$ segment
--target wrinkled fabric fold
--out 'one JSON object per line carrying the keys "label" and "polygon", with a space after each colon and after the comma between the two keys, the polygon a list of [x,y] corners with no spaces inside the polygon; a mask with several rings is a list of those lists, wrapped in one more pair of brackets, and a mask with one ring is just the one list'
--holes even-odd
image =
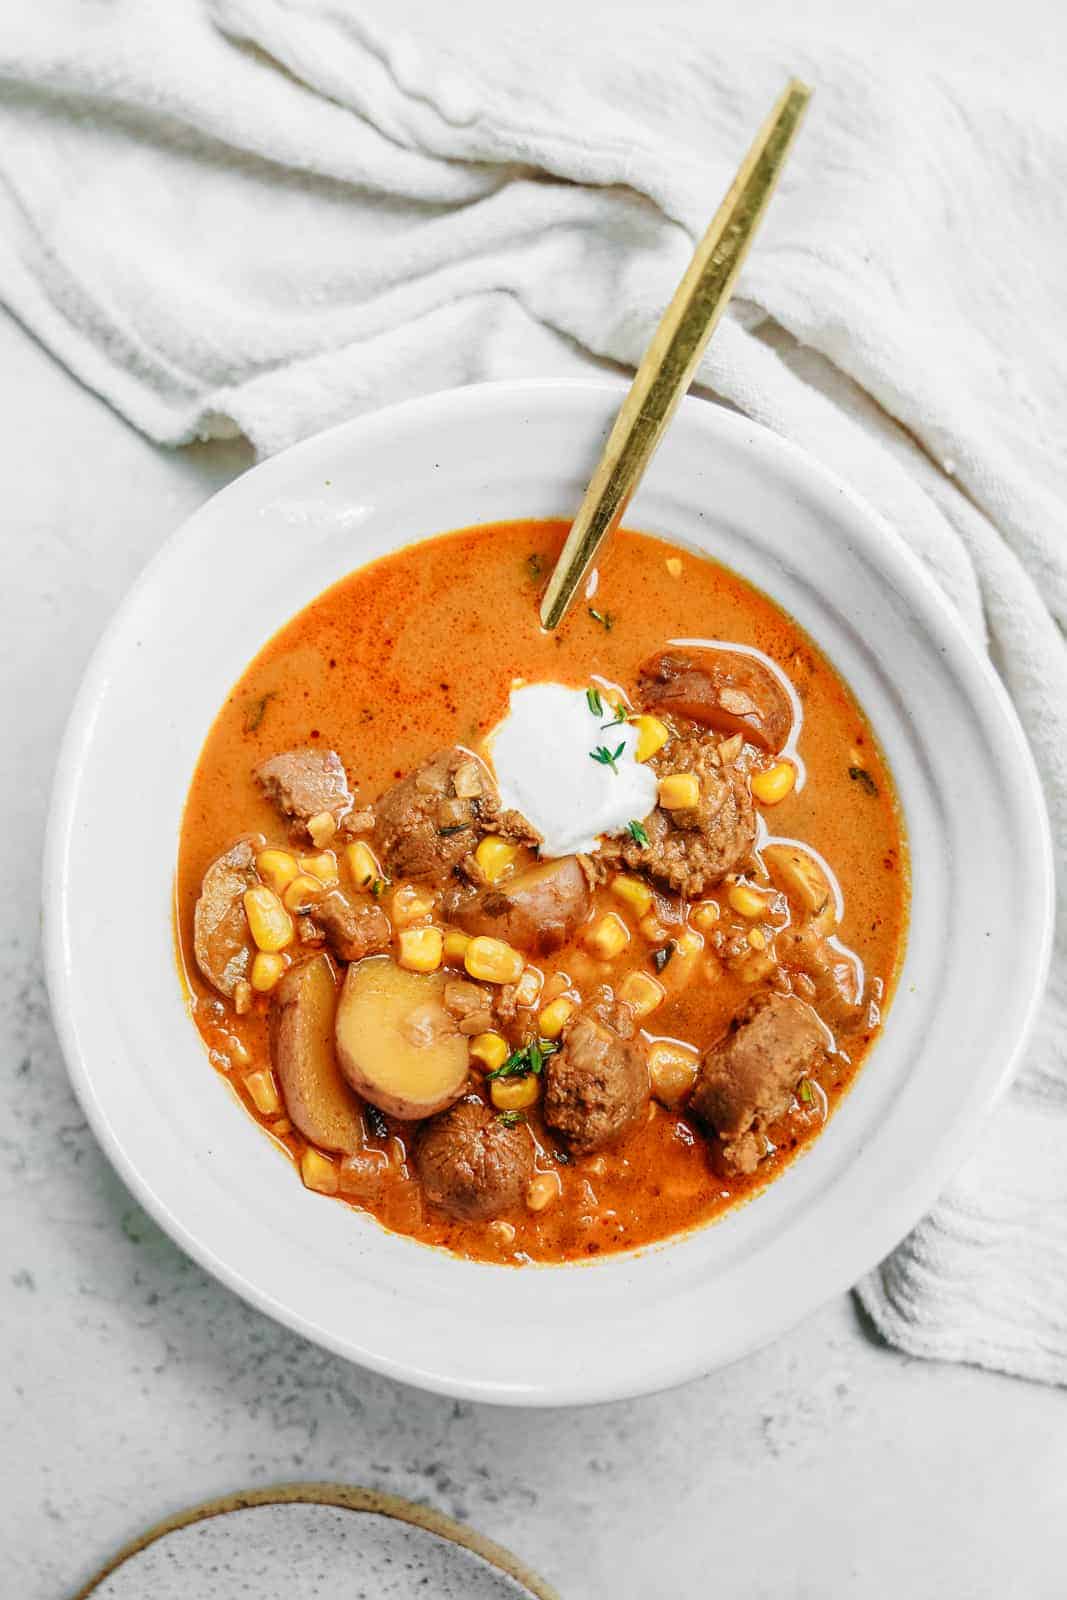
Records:
{"label": "wrinkled fabric fold", "polygon": [[1063,850],[1067,832],[1067,544],[1065,522],[1067,357],[1062,331],[1067,239],[1067,138],[1057,62],[1011,56],[957,36],[946,51],[921,38],[817,27],[759,0],[768,28],[687,5],[615,11],[611,30],[560,0],[523,14],[464,0],[442,9],[407,0],[174,0],[167,6],[11,0],[0,18],[0,299],[68,369],[151,438],[168,445],[241,430],[265,455],[329,424],[418,393],[493,377],[573,375],[632,368],[753,131],[790,71],[817,87],[806,127],[730,310],[699,371],[698,388],[794,440],[856,487],[915,550],[1004,676],[1039,762],[1059,853],[1059,926],[1050,992],[1014,1090],[991,1116],[975,1153],[934,1212],[857,1291],[881,1333],[911,1354],[971,1361],[1045,1381],[1067,1382],[1067,1198],[1056,1155],[1067,1121],[1067,958]]}

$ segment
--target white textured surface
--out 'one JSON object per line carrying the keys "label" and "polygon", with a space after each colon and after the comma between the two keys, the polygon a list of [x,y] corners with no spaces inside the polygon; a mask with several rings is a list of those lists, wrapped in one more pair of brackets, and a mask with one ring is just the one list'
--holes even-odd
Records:
{"label": "white textured surface", "polygon": [[55,1600],[131,1533],[179,1507],[235,1487],[301,1477],[346,1478],[426,1500],[514,1548],[574,1599],[722,1592],[746,1597],[998,1596],[1059,1597],[1067,1564],[1067,1394],[973,1371],[912,1361],[873,1343],[848,1298],[832,1304],[779,1344],[711,1379],[650,1400],[574,1413],[518,1413],[450,1403],[363,1374],[270,1323],[195,1269],[134,1205],[100,1155],[72,1099],[47,1018],[37,950],[37,874],[43,816],[55,747],[79,674],[107,616],[161,537],[246,460],[238,446],[167,455],[150,447],[59,371],[15,326],[0,321],[7,596],[0,648],[8,882],[0,993],[4,1105],[0,1113],[2,1294],[0,1503],[9,1589],[23,1600]]}

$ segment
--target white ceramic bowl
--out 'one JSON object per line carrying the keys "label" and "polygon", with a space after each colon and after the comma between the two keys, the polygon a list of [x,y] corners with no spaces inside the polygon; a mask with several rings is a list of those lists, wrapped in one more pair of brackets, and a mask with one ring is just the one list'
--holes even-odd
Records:
{"label": "white ceramic bowl", "polygon": [[572,514],[621,398],[618,385],[498,384],[439,394],[330,430],[249,472],[210,501],[173,536],[134,587],[96,652],[70,720],[55,782],[45,873],[47,967],[53,1008],[74,1086],[100,1142],[140,1202],[193,1257],[258,1307],[349,1359],[428,1388],[488,1401],[539,1404],[597,1401],[657,1389],[709,1370],[769,1340],[878,1262],[923,1214],[960,1161],[1021,1050],[1043,986],[1050,942],[1052,869],[1047,823],[1030,755],[1002,687],[924,571],[890,529],[840,483],[771,433],[703,402],[685,401],[626,521],[717,557],[772,595],[818,640],[858,695],[886,750],[904,806],[915,885],[906,962],[884,1034],[824,1135],[760,1197],[708,1228],[642,1253],[560,1268],[508,1269],[460,1261],[384,1231],[371,1219],[306,1191],[210,1066],[184,1005],[173,958],[171,896],[181,810],[203,738],[230,687],[268,636],[335,579],[368,559],[436,532],[495,519]]}

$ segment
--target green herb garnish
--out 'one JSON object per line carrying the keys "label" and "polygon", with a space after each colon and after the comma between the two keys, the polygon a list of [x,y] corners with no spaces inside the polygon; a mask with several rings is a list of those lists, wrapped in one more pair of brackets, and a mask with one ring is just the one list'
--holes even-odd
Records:
{"label": "green herb garnish", "polygon": [[635,842],[642,847],[647,847],[649,843],[647,832],[641,822],[636,820],[631,820],[627,825],[627,831]]}
{"label": "green herb garnish", "polygon": [[620,711],[612,720],[606,723],[601,725],[601,732],[614,727],[627,724],[631,719],[630,714],[624,711]]}
{"label": "green herb garnish", "polygon": [[277,696],[277,691],[268,691],[250,704],[246,712],[244,720],[244,731],[248,733],[255,732],[262,722],[269,702]]}
{"label": "green herb garnish", "polygon": [[591,687],[586,690],[586,697],[589,708],[593,715],[598,716],[603,715],[603,702],[599,690],[594,687]]}
{"label": "green herb garnish", "polygon": [[589,752],[591,759],[600,764],[610,767],[613,772],[618,776],[617,760],[623,753],[625,749],[625,743],[620,743],[613,752],[603,745],[599,746],[593,751]]}
{"label": "green herb garnish", "polygon": [[545,1059],[559,1049],[558,1043],[542,1039],[531,1041],[514,1052],[497,1068],[485,1075],[487,1080],[540,1075]]}
{"label": "green herb garnish", "polygon": [[500,1124],[507,1128],[512,1128],[524,1122],[525,1118],[524,1114],[519,1111],[513,1110],[499,1113],[497,1119]]}
{"label": "green herb garnish", "polygon": [[849,777],[854,781],[858,781],[865,792],[873,798],[878,796],[878,788],[874,780],[866,769],[860,766],[849,766],[848,771]]}
{"label": "green herb garnish", "polygon": [[605,631],[609,632],[613,629],[615,622],[615,618],[613,614],[609,612],[601,612],[591,606],[587,608],[590,616],[593,620],[599,623],[604,627]]}
{"label": "green herb garnish", "polygon": [[372,1139],[385,1140],[389,1135],[389,1127],[383,1114],[376,1106],[366,1103],[364,1107],[364,1114]]}
{"label": "green herb garnish", "polygon": [[662,972],[675,952],[676,944],[675,940],[669,940],[664,946],[655,950],[652,954],[652,961],[657,974]]}
{"label": "green herb garnish", "polygon": [[392,881],[387,878],[383,877],[378,877],[370,884],[370,892],[376,898],[380,898]]}
{"label": "green herb garnish", "polygon": [[801,1080],[798,1090],[800,1100],[805,1104],[811,1104],[814,1099],[814,1091],[811,1082],[806,1078]]}

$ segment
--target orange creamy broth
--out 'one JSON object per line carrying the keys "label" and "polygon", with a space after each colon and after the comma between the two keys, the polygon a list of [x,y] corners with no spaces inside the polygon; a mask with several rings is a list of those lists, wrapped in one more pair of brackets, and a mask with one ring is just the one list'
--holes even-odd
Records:
{"label": "orange creamy broth", "polygon": [[[280,750],[316,743],[338,750],[356,785],[356,804],[370,804],[392,783],[442,745],[477,743],[502,716],[515,678],[587,685],[594,676],[634,693],[638,665],[672,638],[717,639],[757,647],[781,666],[801,698],[803,718],[797,749],[807,771],[805,786],[763,813],[770,832],[813,845],[833,866],[845,899],[839,934],[889,996],[901,956],[907,901],[907,855],[890,779],[868,724],[848,690],[807,635],[769,599],[717,564],[636,532],[617,533],[601,563],[593,606],[610,628],[579,602],[555,636],[538,627],[536,600],[568,528],[563,522],[515,522],[465,530],[408,547],[359,570],[326,591],[268,642],[233,689],[207,738],[188,797],[182,831],[177,886],[178,929],[196,1020],[216,1063],[253,1110],[241,1086],[246,1073],[269,1065],[265,1000],[240,1019],[203,983],[192,959],[192,914],[204,869],[240,835],[256,832],[284,845],[285,830],[250,778],[255,763]],[[424,1201],[409,1160],[410,1126],[390,1120],[390,1137],[368,1145],[367,1160],[347,1177],[347,1199],[372,1211],[386,1227],[487,1260],[565,1260],[642,1245],[708,1220],[773,1177],[818,1130],[862,1061],[870,1036],[859,1033],[830,1061],[811,1098],[770,1131],[778,1149],[753,1179],[723,1178],[713,1167],[706,1138],[688,1119],[653,1102],[645,1120],[609,1150],[560,1165],[535,1111],[528,1117],[541,1168],[559,1175],[560,1199],[540,1213],[508,1212],[516,1237],[504,1245],[491,1224],[458,1222]],[[645,1038],[678,1038],[705,1049],[752,990],[699,955],[689,966],[673,960],[661,975],[669,998],[648,1020]],[[571,947],[537,963],[546,974],[566,970],[585,994],[636,967],[649,971],[649,947],[637,936],[610,967]],[[301,1136],[272,1117],[260,1119],[297,1159],[305,1145]],[[599,890],[595,914],[620,904]]]}

